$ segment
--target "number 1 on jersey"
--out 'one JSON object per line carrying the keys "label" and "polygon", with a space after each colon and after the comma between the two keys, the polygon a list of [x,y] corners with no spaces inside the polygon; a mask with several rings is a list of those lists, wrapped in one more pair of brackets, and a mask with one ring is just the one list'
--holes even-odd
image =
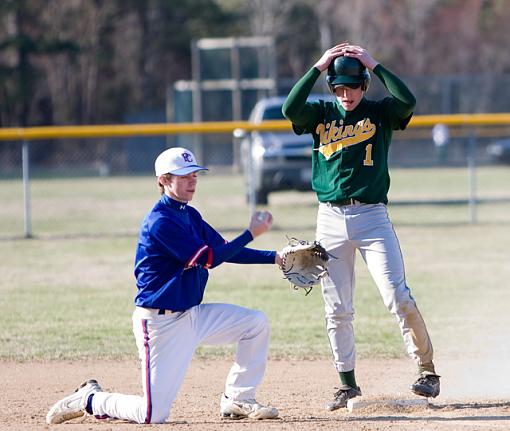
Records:
{"label": "number 1 on jersey", "polygon": [[364,166],[373,166],[372,153],[372,144],[368,144],[366,147],[366,154],[363,163]]}

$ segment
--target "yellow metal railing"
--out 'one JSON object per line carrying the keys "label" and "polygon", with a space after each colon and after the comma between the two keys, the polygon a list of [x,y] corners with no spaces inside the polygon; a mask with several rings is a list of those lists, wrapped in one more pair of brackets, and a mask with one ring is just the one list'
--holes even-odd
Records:
{"label": "yellow metal railing", "polygon": [[[290,123],[285,120],[273,120],[257,124],[246,121],[237,121],[184,123],[105,125],[59,126],[53,126],[18,128],[0,128],[0,141],[23,141],[22,150],[22,161],[23,181],[25,238],[32,237],[31,220],[29,174],[29,141],[50,139],[115,137],[184,134],[215,133],[231,133],[238,128],[247,131],[281,131],[290,130]],[[414,116],[409,124],[410,128],[421,128],[432,127],[438,124],[461,127],[470,126],[470,149],[468,160],[470,176],[470,195],[469,202],[471,222],[475,223],[475,205],[474,156],[475,139],[473,133],[475,128],[481,126],[510,126],[510,113],[503,113],[499,114],[463,114]]]}
{"label": "yellow metal railing", "polygon": [[[290,130],[290,123],[285,120],[272,120],[257,124],[246,121],[237,121],[182,123],[138,124],[114,125],[53,126],[18,128],[0,128],[0,140],[37,140],[55,138],[86,138],[140,136],[203,133],[231,133],[236,129],[268,131]],[[510,113],[499,113],[497,114],[462,114],[440,115],[426,115],[413,117],[408,127],[431,127],[439,123],[449,126],[510,126]]]}

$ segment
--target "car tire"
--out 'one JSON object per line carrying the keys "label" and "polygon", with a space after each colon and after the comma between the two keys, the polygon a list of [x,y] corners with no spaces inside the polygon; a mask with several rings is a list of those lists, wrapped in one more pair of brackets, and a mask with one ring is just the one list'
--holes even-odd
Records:
{"label": "car tire", "polygon": [[256,190],[256,194],[255,192],[256,198],[256,202],[257,204],[266,205],[268,204],[268,199],[269,193],[265,190]]}

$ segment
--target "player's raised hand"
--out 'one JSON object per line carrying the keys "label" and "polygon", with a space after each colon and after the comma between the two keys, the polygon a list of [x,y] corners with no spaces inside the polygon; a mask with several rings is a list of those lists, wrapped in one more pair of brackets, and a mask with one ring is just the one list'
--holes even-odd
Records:
{"label": "player's raised hand", "polygon": [[322,72],[327,69],[332,60],[341,55],[346,46],[350,45],[347,41],[337,45],[325,51],[321,58],[313,65]]}
{"label": "player's raised hand", "polygon": [[377,66],[378,62],[370,55],[366,49],[360,46],[356,45],[351,45],[347,44],[342,47],[342,55],[350,57],[356,58],[366,67],[371,70],[372,70]]}
{"label": "player's raised hand", "polygon": [[267,211],[256,211],[253,215],[250,221],[249,229],[251,233],[254,238],[268,231],[272,225],[273,218],[271,213]]}

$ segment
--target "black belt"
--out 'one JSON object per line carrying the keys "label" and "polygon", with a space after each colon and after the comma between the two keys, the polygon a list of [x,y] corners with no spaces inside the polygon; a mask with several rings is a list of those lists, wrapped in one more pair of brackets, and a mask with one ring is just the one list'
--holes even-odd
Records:
{"label": "black belt", "polygon": [[353,198],[349,198],[342,200],[338,201],[334,201],[326,202],[326,204],[329,204],[335,206],[341,206],[354,205],[358,203],[362,203],[362,202]]}
{"label": "black belt", "polygon": [[173,312],[172,310],[160,309],[159,308],[158,315],[172,314]]}

